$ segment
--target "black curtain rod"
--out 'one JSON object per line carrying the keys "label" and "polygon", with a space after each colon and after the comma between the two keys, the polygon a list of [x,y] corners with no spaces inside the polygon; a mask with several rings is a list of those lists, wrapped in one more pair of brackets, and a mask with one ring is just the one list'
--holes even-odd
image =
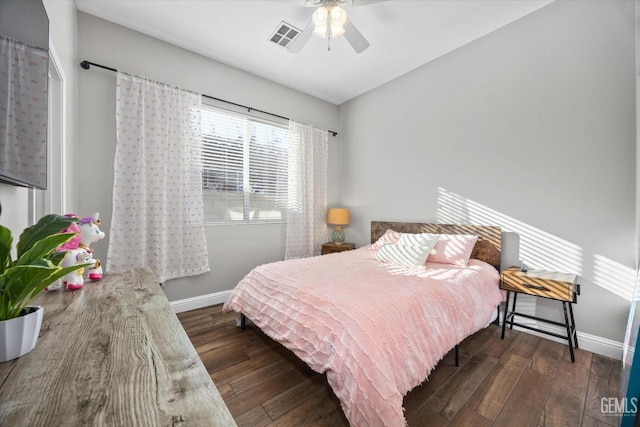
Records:
{"label": "black curtain rod", "polygon": [[[203,94],[202,96],[210,99],[222,102],[242,108],[246,108],[248,112],[254,111],[265,114],[282,119],[286,120],[290,120],[290,118],[279,115],[265,111],[240,104],[222,99],[215,97]],[[117,69],[99,64],[84,60],[80,64],[82,68],[87,70],[91,68],[91,66],[99,67],[100,68],[111,71],[115,72],[119,71]],[[328,130],[334,137],[338,135],[336,131]]]}

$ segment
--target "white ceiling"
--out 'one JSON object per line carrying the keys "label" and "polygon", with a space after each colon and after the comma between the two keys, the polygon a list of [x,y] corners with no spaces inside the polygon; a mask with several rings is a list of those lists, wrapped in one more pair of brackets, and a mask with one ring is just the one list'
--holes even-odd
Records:
{"label": "white ceiling", "polygon": [[355,6],[348,0],[343,7],[347,12],[350,20],[370,42],[372,46],[358,55],[343,37],[332,40],[330,52],[326,40],[313,36],[299,54],[293,54],[268,40],[282,20],[302,30],[310,20],[313,8],[304,6],[304,0],[76,0],[77,9],[130,28],[240,69],[338,105],[385,83],[548,4],[554,0],[389,0],[367,4],[366,0],[355,0]]}

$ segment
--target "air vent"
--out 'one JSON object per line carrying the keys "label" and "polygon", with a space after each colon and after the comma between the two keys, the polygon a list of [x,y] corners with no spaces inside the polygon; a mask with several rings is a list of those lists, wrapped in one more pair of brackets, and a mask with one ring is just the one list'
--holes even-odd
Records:
{"label": "air vent", "polygon": [[284,48],[285,48],[300,34],[300,30],[289,24],[283,21],[281,22],[273,33],[270,37],[269,40],[274,43]]}

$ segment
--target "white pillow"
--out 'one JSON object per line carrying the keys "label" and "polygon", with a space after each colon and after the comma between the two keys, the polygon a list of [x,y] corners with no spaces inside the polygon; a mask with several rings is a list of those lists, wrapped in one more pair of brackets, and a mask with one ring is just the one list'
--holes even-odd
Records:
{"label": "white pillow", "polygon": [[399,239],[397,243],[405,245],[416,245],[420,246],[425,245],[429,245],[432,240],[438,241],[439,237],[439,234],[425,233],[401,233]]}
{"label": "white pillow", "polygon": [[414,268],[420,267],[424,267],[427,258],[438,240],[436,237],[429,240],[424,239],[422,244],[414,245],[398,243],[382,245],[375,256],[376,259],[387,263]]}

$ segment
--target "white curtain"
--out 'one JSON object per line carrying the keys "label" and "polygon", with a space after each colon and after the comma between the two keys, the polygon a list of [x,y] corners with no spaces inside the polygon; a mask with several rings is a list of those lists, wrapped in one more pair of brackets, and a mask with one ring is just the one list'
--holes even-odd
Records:
{"label": "white curtain", "polygon": [[3,100],[11,100],[0,106],[0,169],[8,175],[20,178],[39,187],[46,187],[47,149],[48,53],[44,50],[4,36],[0,36],[0,92],[4,92]]}
{"label": "white curtain", "polygon": [[114,166],[113,211],[107,261],[107,271],[120,271],[143,266],[150,267],[160,282],[175,278],[200,274],[209,271],[208,258],[203,221],[203,207],[201,178],[200,95],[195,93],[140,77],[119,72],[117,79],[116,106],[117,143]]}
{"label": "white curtain", "polygon": [[320,254],[321,246],[327,239],[326,213],[327,205],[327,173],[328,151],[328,131],[290,120],[289,125],[288,197],[287,210],[287,225],[285,259],[309,257]]}

